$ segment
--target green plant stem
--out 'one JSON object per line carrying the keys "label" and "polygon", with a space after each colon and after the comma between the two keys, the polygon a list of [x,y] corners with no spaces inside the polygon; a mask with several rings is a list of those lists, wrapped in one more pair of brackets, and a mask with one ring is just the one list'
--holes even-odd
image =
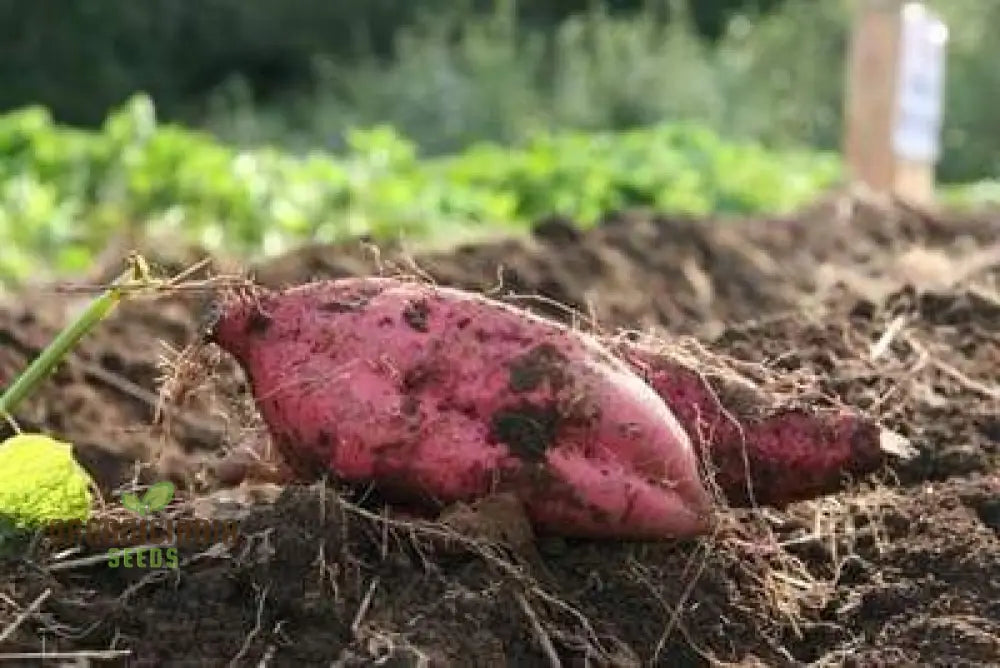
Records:
{"label": "green plant stem", "polygon": [[18,407],[56,367],[73,347],[94,327],[109,314],[119,302],[122,296],[121,285],[136,279],[137,270],[133,267],[119,277],[112,286],[92,302],[76,321],[61,331],[48,347],[44,350],[0,397],[0,418],[11,418]]}

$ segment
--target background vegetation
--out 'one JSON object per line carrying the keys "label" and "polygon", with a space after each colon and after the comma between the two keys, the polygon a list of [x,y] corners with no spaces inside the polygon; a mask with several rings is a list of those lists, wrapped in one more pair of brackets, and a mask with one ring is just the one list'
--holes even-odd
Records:
{"label": "background vegetation", "polygon": [[[347,129],[390,122],[427,152],[452,152],[476,140],[516,141],[541,128],[614,130],[675,119],[695,119],[725,134],[836,150],[839,144],[844,52],[854,0],[407,0],[203,0],[195,4],[161,0],[95,0],[85,3],[0,1],[5,15],[0,43],[0,110],[40,103],[62,122],[95,126],[138,90],[152,95],[163,118],[209,128],[228,139],[248,143],[273,142],[296,148],[343,148]],[[1000,18],[1000,2],[930,0],[948,20],[952,33],[949,64],[946,147],[940,175],[948,181],[982,178],[997,173],[1000,131],[991,106],[1000,96],[1000,43],[990,31]]]}
{"label": "background vegetation", "polygon": [[[587,224],[608,208],[637,205],[691,213],[752,213],[793,207],[837,181],[843,90],[843,65],[853,2],[849,0],[379,0],[204,0],[200,2],[99,0],[82,3],[0,1],[6,19],[0,29],[0,137],[0,281],[23,276],[40,258],[65,271],[78,270],[124,228],[153,229],[207,245],[250,253],[271,252],[304,238],[332,239],[356,233],[448,236],[490,224],[518,228],[547,213],[569,213]],[[1000,98],[1000,44],[989,31],[1000,18],[1000,2],[933,2],[952,28],[941,180],[985,183],[948,189],[951,201],[996,200],[1000,131],[992,101]]]}
{"label": "background vegetation", "polygon": [[516,149],[483,142],[450,156],[418,160],[416,145],[386,125],[347,133],[347,150],[338,155],[319,152],[297,155],[269,148],[237,149],[179,125],[158,125],[151,99],[138,95],[94,132],[56,125],[41,107],[7,115],[0,120],[0,236],[8,241],[0,262],[0,280],[19,280],[37,270],[40,255],[61,271],[81,271],[126,228],[141,226],[144,232],[237,255],[279,252],[298,240],[330,241],[356,235],[452,238],[486,228],[523,229],[538,218],[561,213],[589,225],[609,211],[638,207],[700,215],[788,210],[833,184],[840,173],[836,156],[798,151],[767,151],[757,143],[724,141],[706,127],[688,123],[663,124],[626,132],[582,134],[571,130],[539,134]]}

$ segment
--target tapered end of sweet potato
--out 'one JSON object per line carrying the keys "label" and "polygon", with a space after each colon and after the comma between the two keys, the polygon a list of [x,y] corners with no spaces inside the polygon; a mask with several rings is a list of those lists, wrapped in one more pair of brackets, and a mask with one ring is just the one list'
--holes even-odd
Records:
{"label": "tapered end of sweet potato", "polygon": [[732,505],[744,506],[756,503],[780,506],[797,501],[806,500],[839,490],[847,478],[864,476],[875,471],[885,463],[885,454],[880,445],[882,431],[880,427],[852,413],[821,410],[791,409],[776,412],[741,424],[739,429],[723,430],[724,436],[711,444],[711,458],[716,484],[721,488]]}
{"label": "tapered end of sweet potato", "polygon": [[255,288],[251,290],[231,290],[221,293],[209,305],[201,316],[200,331],[203,341],[215,343],[241,361],[245,361],[245,354],[254,336],[265,334],[270,325],[271,320],[267,313],[266,304],[271,293],[263,288]]}
{"label": "tapered end of sweet potato", "polygon": [[878,470],[890,456],[907,457],[913,452],[904,439],[884,430],[874,421],[846,408],[814,407],[787,396],[777,396],[757,387],[734,371],[712,366],[703,370],[692,360],[628,342],[615,341],[611,347],[665,400],[700,452],[707,474],[732,505],[742,506],[754,503],[778,506],[838,491],[846,478],[863,476]]}

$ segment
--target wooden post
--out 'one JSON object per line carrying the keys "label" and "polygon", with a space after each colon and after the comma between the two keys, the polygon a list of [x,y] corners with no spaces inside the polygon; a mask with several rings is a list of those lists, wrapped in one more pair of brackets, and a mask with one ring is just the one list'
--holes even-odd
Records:
{"label": "wooden post", "polygon": [[848,55],[844,150],[849,177],[877,191],[891,193],[916,203],[929,204],[934,200],[934,169],[938,158],[943,100],[944,50],[947,39],[947,28],[922,3],[899,0],[861,0]]}

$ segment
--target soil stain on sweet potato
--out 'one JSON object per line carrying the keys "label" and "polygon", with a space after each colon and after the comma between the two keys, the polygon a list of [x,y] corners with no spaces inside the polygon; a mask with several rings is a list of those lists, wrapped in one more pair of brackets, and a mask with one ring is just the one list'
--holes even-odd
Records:
{"label": "soil stain on sweet potato", "polygon": [[247,335],[260,336],[265,335],[272,325],[272,318],[264,312],[255,309],[247,320],[246,331]]}
{"label": "soil stain on sweet potato", "polygon": [[332,300],[324,303],[319,306],[319,310],[338,314],[362,311],[370,301],[370,298],[363,296],[359,296],[354,299]]}
{"label": "soil stain on sweet potato", "polygon": [[528,352],[512,361],[509,367],[509,387],[513,392],[520,393],[529,392],[536,389],[543,381],[547,380],[552,390],[556,391],[565,386],[567,379],[564,367],[567,361],[566,357],[554,346],[548,343],[543,343],[533,348]]}
{"label": "soil stain on sweet potato", "polygon": [[434,367],[425,363],[418,363],[404,373],[402,378],[401,385],[403,391],[407,393],[414,393],[431,384],[438,375]]}
{"label": "soil stain on sweet potato", "polygon": [[428,319],[430,310],[426,300],[421,299],[410,303],[404,310],[402,315],[404,322],[413,329],[420,332],[425,333],[429,330],[428,323]]}
{"label": "soil stain on sweet potato", "polygon": [[496,441],[506,444],[515,455],[528,462],[544,462],[546,452],[556,439],[560,420],[558,412],[555,407],[545,407],[526,403],[496,411],[491,420],[491,437]]}

